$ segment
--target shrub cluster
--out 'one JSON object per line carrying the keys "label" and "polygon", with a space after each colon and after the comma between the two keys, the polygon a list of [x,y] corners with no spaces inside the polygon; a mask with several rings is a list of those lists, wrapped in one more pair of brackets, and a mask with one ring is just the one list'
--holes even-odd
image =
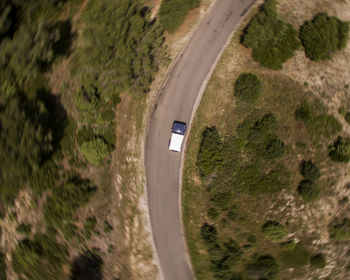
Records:
{"label": "shrub cluster", "polygon": [[294,53],[299,47],[298,34],[292,25],[282,20],[278,17],[276,9],[277,1],[275,0],[266,0],[264,4],[262,5],[258,14],[254,16],[244,31],[242,37],[242,44],[248,48],[252,48],[252,55],[254,60],[258,62],[263,66],[276,70],[282,68],[282,64],[294,55]]}
{"label": "shrub cluster", "polygon": [[297,190],[299,194],[304,200],[305,202],[309,202],[313,201],[318,198],[320,194],[320,190],[318,186],[316,183],[307,179],[303,179],[299,184]]}
{"label": "shrub cluster", "polygon": [[325,267],[326,266],[326,262],[325,257],[321,254],[317,254],[310,257],[310,265],[315,268],[321,269]]}
{"label": "shrub cluster", "polygon": [[236,97],[246,102],[251,103],[255,102],[258,98],[260,94],[261,90],[261,82],[257,76],[251,73],[244,73],[239,76],[236,81],[234,85],[234,93]]}
{"label": "shrub cluster", "polygon": [[330,237],[335,239],[338,240],[349,240],[350,238],[350,220],[348,219],[342,219],[344,220],[340,223],[334,223],[329,226],[329,231]]}
{"label": "shrub cluster", "polygon": [[340,136],[338,136],[337,140],[331,145],[329,147],[329,155],[332,160],[338,162],[349,162],[350,160],[350,139],[348,138],[344,138]]}
{"label": "shrub cluster", "polygon": [[231,239],[229,241],[221,243],[218,242],[217,233],[215,226],[206,223],[201,226],[201,236],[205,243],[210,260],[211,264],[211,269],[214,275],[215,279],[236,279],[237,276],[233,273],[232,268],[236,263],[240,260],[242,252],[239,245],[235,241]]}
{"label": "shrub cluster", "polygon": [[192,9],[198,7],[200,3],[200,0],[163,0],[160,7],[159,15],[160,19],[160,23],[164,29],[172,33],[176,31],[180,26],[188,13]]}
{"label": "shrub cluster", "polygon": [[205,177],[218,171],[222,165],[223,161],[223,145],[219,131],[213,126],[211,127],[206,127],[202,134],[202,138],[198,155],[197,163],[201,176]]}
{"label": "shrub cluster", "polygon": [[245,271],[247,278],[247,279],[251,280],[260,279],[272,279],[270,280],[276,279],[276,278],[278,274],[278,266],[275,259],[272,256],[268,255],[263,255],[261,256],[255,256],[252,262],[251,262],[246,266]]}
{"label": "shrub cluster", "polygon": [[319,169],[317,165],[311,160],[307,161],[303,160],[300,165],[300,174],[305,178],[312,181],[315,181],[320,178],[321,174]]}
{"label": "shrub cluster", "polygon": [[262,227],[262,231],[265,237],[270,240],[274,242],[278,242],[283,241],[283,240],[286,236],[288,232],[286,230],[282,225],[277,222],[273,221],[267,221]]}
{"label": "shrub cluster", "polygon": [[300,242],[296,244],[292,242],[290,242],[286,244],[282,244],[282,248],[278,256],[282,264],[285,268],[297,268],[305,265],[308,264],[310,254],[304,247]]}
{"label": "shrub cluster", "polygon": [[85,157],[89,163],[93,164],[95,166],[100,166],[103,162],[109,152],[109,150],[108,146],[105,142],[101,137],[94,137],[94,138],[88,141],[84,141],[81,146],[80,149],[82,153]]}
{"label": "shrub cluster", "polygon": [[311,21],[306,21],[300,29],[300,39],[305,49],[305,53],[308,58],[315,61],[324,60],[329,59],[334,52],[338,50],[344,49],[347,43],[349,30],[349,23],[343,22],[336,17],[331,17],[324,13],[320,13],[315,16]]}
{"label": "shrub cluster", "polygon": [[309,132],[313,137],[317,138],[321,135],[328,138],[333,135],[340,132],[342,129],[342,125],[333,115],[329,115],[324,113],[318,114],[315,108],[310,105],[306,100],[302,100],[302,101],[298,107],[295,111],[295,116],[297,120],[302,120],[305,124]]}

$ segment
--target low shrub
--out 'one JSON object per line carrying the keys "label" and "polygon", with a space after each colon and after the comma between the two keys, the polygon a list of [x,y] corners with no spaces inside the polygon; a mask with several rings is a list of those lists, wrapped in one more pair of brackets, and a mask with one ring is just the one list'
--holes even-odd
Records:
{"label": "low shrub", "polygon": [[265,237],[270,240],[274,242],[279,242],[283,240],[286,236],[288,232],[285,229],[282,225],[277,222],[273,221],[267,221],[262,227],[262,231]]}
{"label": "low shrub", "polygon": [[278,266],[275,260],[272,256],[268,255],[264,255],[262,256],[256,256],[253,261],[246,266],[245,271],[247,278],[247,279],[251,280],[262,279],[272,279],[270,280],[276,279],[278,272]]}
{"label": "low shrub", "polygon": [[1,251],[0,253],[0,280],[7,280],[6,269],[5,256]]}
{"label": "low shrub", "polygon": [[257,76],[251,73],[244,73],[239,76],[236,81],[234,85],[234,93],[237,98],[248,103],[253,103],[259,98],[261,90],[261,82]]}
{"label": "low shrub", "polygon": [[267,159],[275,159],[280,158],[284,155],[285,147],[283,142],[279,139],[272,139],[267,145],[265,148],[264,154]]}
{"label": "low shrub", "polygon": [[298,34],[292,25],[282,20],[278,17],[276,8],[277,2],[276,0],[266,0],[264,4],[262,5],[258,14],[254,16],[245,29],[242,36],[242,44],[248,48],[252,48],[252,55],[254,60],[258,62],[263,66],[275,70],[282,69],[282,64],[294,55],[294,53],[299,47]]}
{"label": "low shrub", "polygon": [[319,197],[320,193],[320,189],[319,188],[314,182],[307,179],[303,179],[299,184],[297,190],[299,194],[303,199],[306,202],[310,202],[315,200]]}
{"label": "low shrub", "polygon": [[282,264],[285,268],[297,268],[305,265],[308,263],[310,254],[304,247],[301,243],[295,244],[292,242],[287,246],[283,246],[283,247],[278,256]]}
{"label": "low shrub", "polygon": [[325,267],[326,266],[326,262],[325,257],[321,254],[317,254],[310,257],[310,265],[315,268],[321,269]]}
{"label": "low shrub", "polygon": [[109,147],[101,137],[95,136],[97,137],[95,137],[89,141],[87,141],[83,142],[80,148],[81,151],[89,163],[90,163],[97,167],[101,165],[108,154],[109,152]]}
{"label": "low shrub", "polygon": [[206,223],[204,223],[201,227],[200,231],[202,239],[203,239],[207,246],[210,246],[216,243],[217,239],[217,231],[215,226],[214,225],[210,225]]}
{"label": "low shrub", "polygon": [[349,240],[350,238],[350,220],[348,219],[342,219],[344,220],[340,223],[334,223],[329,226],[329,233],[331,238],[342,241],[345,240]]}
{"label": "low shrub", "polygon": [[93,232],[94,232],[97,222],[97,220],[95,216],[87,218],[84,224],[83,233],[86,239],[90,240]]}
{"label": "low shrub", "polygon": [[223,161],[223,144],[220,136],[218,130],[213,126],[211,127],[206,127],[203,132],[197,161],[197,165],[199,169],[201,176],[205,177],[218,171],[222,165]]}
{"label": "low shrub", "polygon": [[337,140],[331,145],[329,147],[329,155],[332,160],[338,162],[349,162],[350,160],[350,139],[348,138],[344,138],[340,136],[338,136]]}
{"label": "low shrub", "polygon": [[344,115],[345,120],[349,125],[350,123],[350,112],[346,112],[345,117]]}
{"label": "low shrub", "polygon": [[19,233],[23,234],[28,235],[31,233],[32,228],[33,227],[29,224],[22,223],[20,224],[16,227],[16,231]]}
{"label": "low shrub", "polygon": [[315,181],[320,178],[321,174],[319,169],[315,163],[311,160],[307,161],[303,160],[300,165],[300,174],[305,178],[311,181]]}
{"label": "low shrub", "polygon": [[306,21],[302,27],[300,28],[300,32],[299,36],[303,46],[304,46],[306,56],[310,59],[316,61],[325,60],[329,59],[334,52],[342,49],[346,46],[348,38],[349,29],[349,25],[347,22],[343,22],[336,17],[331,17],[324,13],[319,13],[310,21]]}
{"label": "low shrub", "polygon": [[159,15],[160,19],[160,23],[163,27],[163,28],[171,33],[175,32],[179,28],[189,11],[194,8],[199,6],[201,0],[163,0],[160,7]]}
{"label": "low shrub", "polygon": [[32,177],[31,177],[29,186],[35,193],[40,194],[49,189],[51,189],[55,186],[59,176],[58,172],[58,168],[56,164],[53,160],[48,160],[38,171],[33,173]]}

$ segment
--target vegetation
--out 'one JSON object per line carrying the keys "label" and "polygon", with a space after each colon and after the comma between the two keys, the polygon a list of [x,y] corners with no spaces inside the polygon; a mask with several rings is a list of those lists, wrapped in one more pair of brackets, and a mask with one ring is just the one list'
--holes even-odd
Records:
{"label": "vegetation", "polygon": [[303,266],[307,264],[308,263],[310,254],[309,253],[304,247],[301,243],[296,244],[294,243],[287,243],[282,249],[280,253],[279,254],[279,258],[285,268],[295,268]]}
{"label": "vegetation", "polygon": [[262,256],[256,256],[254,260],[250,263],[247,265],[246,270],[247,278],[252,280],[255,279],[272,279],[270,280],[276,279],[278,272],[278,266],[275,260],[272,256],[268,255],[264,255]]}
{"label": "vegetation", "polygon": [[31,233],[32,228],[33,227],[29,224],[22,223],[20,224],[16,227],[16,231],[19,233],[23,234],[28,235]]}
{"label": "vegetation", "polygon": [[347,123],[350,124],[350,112],[346,112],[344,117]]}
{"label": "vegetation", "polygon": [[252,55],[254,60],[258,62],[263,66],[274,70],[281,69],[283,63],[293,56],[295,51],[299,48],[298,34],[294,29],[292,25],[282,20],[278,17],[276,5],[277,5],[277,0],[266,0],[264,4],[262,5],[258,14],[254,16],[244,31],[242,37],[242,44],[248,48],[252,48]]}
{"label": "vegetation", "polygon": [[29,239],[22,240],[16,247],[12,256],[12,266],[14,270],[18,275],[22,275],[26,277],[26,279],[32,280],[63,279],[62,265],[65,263],[68,256],[66,249],[61,245],[47,236],[45,235],[36,235],[33,240]]}
{"label": "vegetation", "polygon": [[297,190],[299,194],[304,200],[306,202],[310,202],[315,200],[319,197],[320,193],[320,190],[318,186],[312,181],[305,179],[299,183]]}
{"label": "vegetation", "polygon": [[200,0],[164,0],[161,4],[159,14],[160,19],[160,23],[164,29],[172,33],[176,31],[180,26],[188,13],[192,9],[198,7],[200,3]]}
{"label": "vegetation", "polygon": [[4,254],[0,252],[0,280],[7,280],[6,271],[5,256]]}
{"label": "vegetation", "polygon": [[348,38],[349,34],[349,25],[347,22],[343,22],[336,17],[331,17],[324,13],[320,13],[315,16],[311,21],[306,21],[300,29],[300,39],[305,49],[305,53],[308,58],[315,61],[325,60],[330,59],[333,53],[338,50],[344,49],[347,43]]}
{"label": "vegetation", "polygon": [[223,161],[223,145],[221,137],[216,127],[206,127],[203,132],[202,137],[200,148],[198,156],[198,160],[197,164],[200,171],[201,176],[205,177],[218,171],[222,165]]}
{"label": "vegetation", "polygon": [[331,145],[329,147],[329,155],[332,160],[338,162],[349,162],[350,158],[350,139],[348,138],[344,138],[340,136],[338,136],[337,140]]}
{"label": "vegetation", "polygon": [[93,164],[95,166],[99,166],[102,164],[108,153],[108,146],[101,137],[96,137],[92,139],[93,140],[83,142],[81,146],[81,151],[84,156],[85,156],[89,163]]}
{"label": "vegetation", "polygon": [[310,263],[312,267],[320,269],[324,268],[326,266],[326,262],[325,257],[321,254],[317,254],[310,257]]}
{"label": "vegetation", "polygon": [[300,165],[300,174],[305,178],[311,181],[315,181],[320,178],[321,174],[319,169],[317,165],[311,160],[307,161],[303,160]]}
{"label": "vegetation", "polygon": [[329,231],[330,237],[341,241],[350,239],[350,220],[346,219],[342,219],[344,220],[340,223],[332,223],[329,227]]}
{"label": "vegetation", "polygon": [[255,102],[258,98],[260,94],[261,90],[261,82],[256,75],[249,73],[244,73],[239,76],[236,81],[234,85],[234,89],[235,95],[236,96],[240,99],[246,102],[251,103]]}
{"label": "vegetation", "polygon": [[270,240],[274,242],[278,242],[283,241],[287,234],[288,233],[282,225],[277,222],[273,221],[267,221],[262,227],[262,231],[265,237]]}
{"label": "vegetation", "polygon": [[84,224],[83,231],[84,236],[89,240],[89,238],[90,240],[92,235],[95,230],[97,222],[97,220],[95,216],[87,218]]}

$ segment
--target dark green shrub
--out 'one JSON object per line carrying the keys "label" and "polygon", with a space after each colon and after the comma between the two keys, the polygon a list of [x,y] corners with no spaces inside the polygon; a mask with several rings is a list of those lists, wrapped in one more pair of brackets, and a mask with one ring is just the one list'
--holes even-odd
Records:
{"label": "dark green shrub", "polygon": [[23,234],[28,235],[31,233],[32,226],[29,224],[22,223],[20,224],[16,227],[16,231],[19,233]]}
{"label": "dark green shrub", "polygon": [[275,159],[280,158],[284,155],[285,147],[283,142],[279,139],[272,139],[268,144],[265,149],[265,157],[268,159]]}
{"label": "dark green shrub", "polygon": [[106,234],[112,231],[113,230],[113,226],[107,221],[104,221],[103,225],[104,231]]}
{"label": "dark green shrub", "polygon": [[274,70],[281,69],[283,63],[293,56],[295,51],[299,48],[298,34],[294,29],[292,25],[280,19],[277,14],[276,7],[276,0],[266,0],[257,15],[254,16],[244,31],[242,38],[242,44],[248,48],[252,48],[252,55],[254,60],[258,62],[263,66]]}
{"label": "dark green shrub", "polygon": [[272,279],[270,280],[276,279],[278,272],[278,266],[275,260],[272,256],[266,255],[262,255],[264,256],[256,256],[254,260],[246,266],[245,270],[247,278],[247,279],[251,280],[262,279]]}
{"label": "dark green shrub", "polygon": [[33,191],[38,194],[41,194],[48,189],[50,189],[54,187],[59,177],[58,170],[56,163],[52,160],[48,160],[37,172],[34,172],[31,179],[30,180],[30,186]]}
{"label": "dark green shrub", "polygon": [[315,163],[311,160],[307,161],[303,160],[300,165],[300,174],[305,178],[311,181],[315,181],[320,178],[321,174],[319,169]]}
{"label": "dark green shrub", "polygon": [[244,101],[249,103],[253,103],[259,98],[261,90],[261,82],[257,76],[251,73],[244,73],[239,76],[236,81],[234,85],[234,93],[236,97]]}
{"label": "dark green shrub", "polygon": [[347,112],[344,117],[347,123],[350,124],[350,112]]}
{"label": "dark green shrub", "polygon": [[349,25],[347,22],[343,22],[336,17],[331,17],[324,13],[320,13],[315,16],[312,21],[306,21],[300,29],[300,34],[299,34],[302,44],[304,47],[306,56],[310,59],[316,61],[329,59],[334,52],[341,49],[345,48],[348,38],[349,29]]}
{"label": "dark green shrub", "polygon": [[349,162],[350,158],[350,139],[348,138],[344,138],[340,136],[338,136],[337,140],[331,145],[329,147],[329,155],[332,160],[338,162]]}
{"label": "dark green shrub", "polygon": [[100,166],[103,162],[109,152],[109,147],[101,137],[95,137],[89,141],[87,141],[83,142],[80,148],[81,151],[89,163],[93,164],[95,166]]}
{"label": "dark green shrub", "polygon": [[160,7],[159,15],[160,19],[160,23],[164,29],[172,33],[176,31],[180,26],[188,13],[192,9],[199,6],[201,0],[163,0]]}
{"label": "dark green shrub", "polygon": [[217,231],[214,225],[210,225],[206,223],[204,223],[201,227],[200,231],[202,239],[203,239],[207,246],[210,246],[216,243],[217,239]]}
{"label": "dark green shrub", "polygon": [[295,116],[297,120],[301,120],[305,122],[307,122],[311,117],[311,108],[308,102],[304,100],[303,100],[300,105],[295,111]]}
{"label": "dark green shrub", "polygon": [[344,220],[340,223],[334,224],[336,223],[331,224],[329,227],[329,229],[330,237],[341,241],[350,239],[350,220],[348,219],[342,219]]}
{"label": "dark green shrub", "polygon": [[229,203],[232,198],[232,195],[228,192],[214,192],[210,197],[210,201],[213,203],[218,207],[222,209],[225,209]]}
{"label": "dark green shrub", "polygon": [[214,127],[206,127],[203,132],[198,156],[197,165],[199,169],[201,176],[205,177],[218,171],[222,165],[223,161],[223,144],[220,136],[218,130]]}
{"label": "dark green shrub", "polygon": [[289,268],[297,268],[306,265],[308,262],[310,254],[309,253],[303,246],[301,243],[296,244],[292,242],[287,246],[284,246],[278,255],[280,260],[284,267]]}
{"label": "dark green shrub", "polygon": [[277,222],[273,221],[267,221],[262,227],[262,231],[265,237],[270,240],[274,242],[279,242],[283,240],[286,236],[288,232],[285,229],[282,225]]}
{"label": "dark green shrub", "polygon": [[318,198],[320,194],[320,190],[319,188],[314,182],[307,179],[303,179],[299,184],[297,190],[299,194],[303,199],[306,202],[310,202]]}
{"label": "dark green shrub", "polygon": [[1,251],[0,253],[0,280],[7,280],[6,271],[7,271],[6,269],[5,256]]}
{"label": "dark green shrub", "polygon": [[323,255],[321,254],[317,254],[310,257],[310,263],[312,267],[322,269],[320,268],[324,268],[326,265],[326,261]]}
{"label": "dark green shrub", "polygon": [[212,207],[208,209],[207,213],[208,217],[214,220],[218,217],[218,213],[216,209],[213,207]]}

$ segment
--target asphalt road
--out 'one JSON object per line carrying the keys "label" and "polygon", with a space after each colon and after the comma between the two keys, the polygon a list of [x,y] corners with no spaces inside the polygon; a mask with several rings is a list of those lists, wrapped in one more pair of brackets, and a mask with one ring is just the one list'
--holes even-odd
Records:
{"label": "asphalt road", "polygon": [[165,280],[185,280],[196,279],[193,275],[186,250],[181,220],[180,201],[180,191],[179,180],[181,164],[181,153],[171,152],[168,148],[171,132],[171,127],[174,119],[189,124],[192,112],[195,108],[200,98],[202,85],[206,80],[232,32],[254,0],[217,0],[209,12],[202,20],[199,26],[174,68],[162,90],[156,104],[150,120],[149,129],[146,140],[145,157],[147,185],[149,209],[153,237],[161,268],[161,274]]}

